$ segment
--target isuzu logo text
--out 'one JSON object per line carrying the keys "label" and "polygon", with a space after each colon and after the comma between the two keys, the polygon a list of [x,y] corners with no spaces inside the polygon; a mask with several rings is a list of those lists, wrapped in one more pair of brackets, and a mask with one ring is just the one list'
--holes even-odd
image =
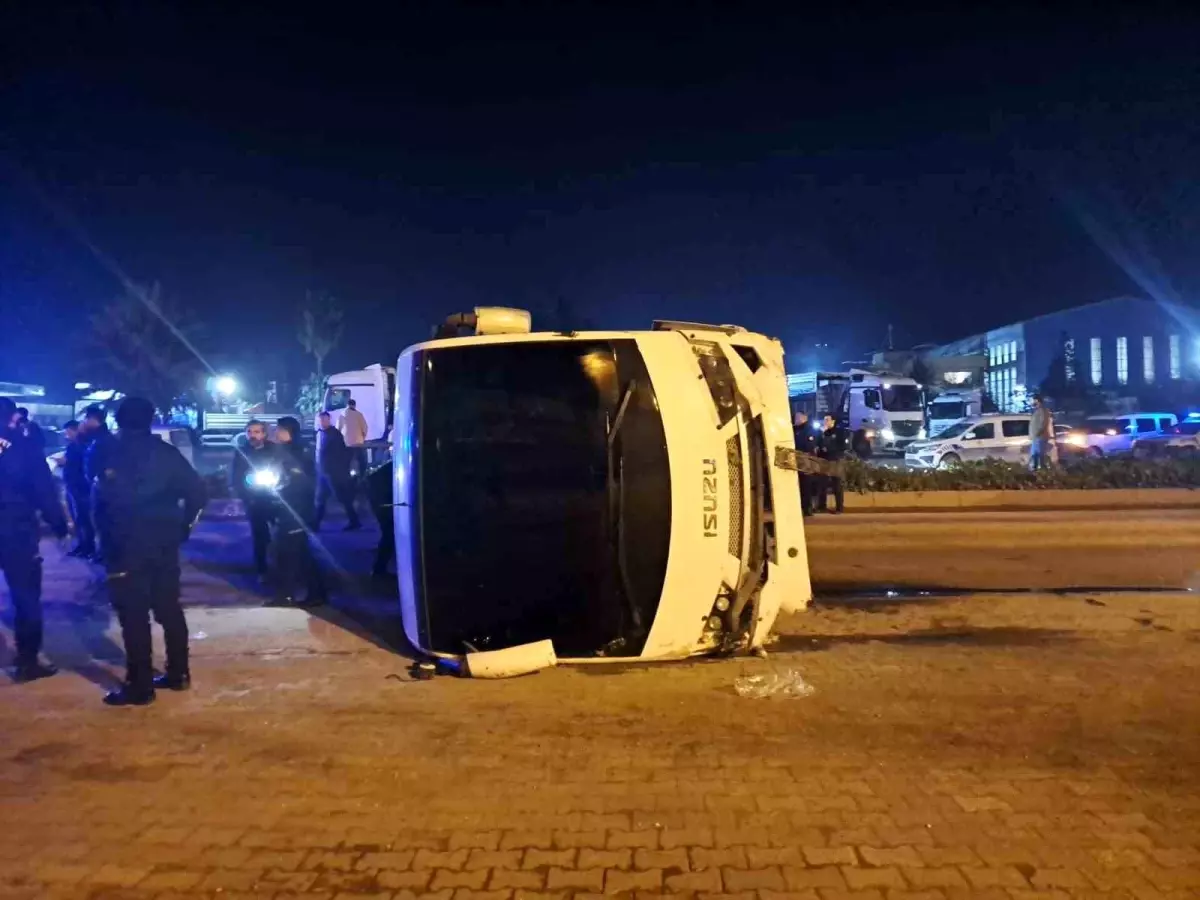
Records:
{"label": "isuzu logo text", "polygon": [[717,465],[715,459],[705,459],[702,466],[703,474],[702,502],[703,510],[703,531],[705,537],[715,537],[717,533]]}

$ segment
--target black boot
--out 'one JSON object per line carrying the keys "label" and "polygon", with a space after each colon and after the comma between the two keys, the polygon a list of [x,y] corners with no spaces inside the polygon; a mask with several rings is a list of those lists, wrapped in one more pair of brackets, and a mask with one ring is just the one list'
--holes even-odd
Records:
{"label": "black boot", "polygon": [[16,683],[26,683],[53,676],[58,672],[56,667],[44,664],[36,660],[19,662],[9,670],[10,677]]}
{"label": "black boot", "polygon": [[117,689],[106,694],[103,701],[106,705],[115,707],[138,706],[147,706],[155,701],[155,691],[153,687],[145,688],[136,687],[127,683]]}
{"label": "black boot", "polygon": [[189,690],[191,686],[190,674],[186,672],[179,674],[166,673],[155,676],[153,683],[155,688],[180,692]]}

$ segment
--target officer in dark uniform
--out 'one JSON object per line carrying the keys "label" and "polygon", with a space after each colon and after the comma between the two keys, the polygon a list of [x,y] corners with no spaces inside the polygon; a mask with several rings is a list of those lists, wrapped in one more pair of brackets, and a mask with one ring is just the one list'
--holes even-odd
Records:
{"label": "officer in dark uniform", "polygon": [[388,567],[395,555],[395,546],[392,487],[393,475],[393,462],[389,460],[370,471],[366,479],[367,491],[372,511],[379,523],[381,535],[377,549],[372,573],[377,577],[386,578],[389,574]]}
{"label": "officer in dark uniform", "polygon": [[26,682],[53,675],[56,669],[39,661],[43,635],[43,621],[41,603],[42,577],[42,560],[40,554],[38,513],[59,538],[67,536],[67,524],[52,477],[44,459],[34,444],[14,425],[15,407],[10,399],[0,397],[0,563],[14,607],[15,663],[10,673],[14,681]]}
{"label": "officer in dark uniform", "polygon": [[[85,410],[85,430],[88,436],[88,443],[84,456],[84,475],[88,486],[89,498],[89,513],[95,520],[95,512],[90,503],[90,495],[101,473],[105,472],[107,457],[111,450],[114,439],[107,425],[107,412],[103,407],[92,405]],[[96,532],[96,549],[90,558],[98,564],[103,564],[105,551],[102,535]]]}
{"label": "officer in dark uniform", "polygon": [[[185,691],[190,685],[187,626],[180,602],[179,549],[204,506],[205,492],[201,478],[178,450],[151,432],[155,411],[151,401],[131,396],[123,401],[116,415],[119,431],[105,457],[106,469],[98,475],[95,496],[97,524],[105,547],[108,588],[121,624],[126,653],[126,678],[123,686],[104,697],[111,706],[146,705],[154,700],[156,687]],[[163,628],[166,651],[165,675],[153,675],[150,613]]]}
{"label": "officer in dark uniform", "polygon": [[[795,448],[799,452],[813,457],[817,456],[818,442],[818,433],[813,427],[806,412],[800,411],[795,414],[794,421],[794,436]],[[803,516],[812,516],[817,490],[817,476],[800,472],[799,481]]]}
{"label": "officer in dark uniform", "polygon": [[85,475],[85,457],[89,439],[87,432],[80,426],[73,435],[68,423],[66,445],[64,451],[63,480],[69,506],[75,525],[76,544],[68,555],[86,558],[90,557],[96,552],[95,535],[91,501],[91,487]]}
{"label": "officer in dark uniform", "polygon": [[18,407],[16,411],[20,427],[24,434],[34,445],[39,454],[44,456],[46,445],[45,433],[37,423],[30,418],[30,410],[26,407]]}
{"label": "officer in dark uniform", "polygon": [[[848,452],[850,440],[848,430],[837,424],[833,416],[826,415],[823,422],[824,428],[819,441],[818,454],[820,458],[832,463],[840,463]],[[826,475],[821,477],[821,486],[816,508],[822,512],[828,512],[827,499],[829,493],[833,493],[835,500],[835,514],[844,513],[844,495],[843,480],[840,475]]]}
{"label": "officer in dark uniform", "polygon": [[310,532],[315,529],[315,498],[317,477],[313,456],[303,442],[300,422],[294,417],[286,416],[279,419],[276,427],[277,455],[280,466],[280,481],[277,494],[280,507],[276,514],[276,565],[278,572],[275,597],[267,606],[312,607],[327,603],[327,590],[323,575],[310,543]]}

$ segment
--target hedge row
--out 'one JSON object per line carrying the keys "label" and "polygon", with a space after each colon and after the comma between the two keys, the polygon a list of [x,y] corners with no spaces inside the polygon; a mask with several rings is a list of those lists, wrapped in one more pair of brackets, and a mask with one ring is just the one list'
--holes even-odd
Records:
{"label": "hedge row", "polygon": [[[881,467],[850,458],[845,463],[845,490],[853,492],[890,492],[1000,490],[1178,488],[1200,488],[1200,459],[1186,458],[1141,461],[1130,458],[1081,460],[1035,472],[1020,464],[996,460],[963,463],[951,469],[921,470]],[[227,474],[222,470],[206,477],[209,499],[229,497]]]}
{"label": "hedge row", "polygon": [[1112,459],[1080,459],[1033,473],[1027,466],[1005,461],[991,460],[964,463],[949,469],[921,470],[873,466],[856,459],[847,460],[844,488],[854,492],[964,491],[979,490],[1114,489],[1149,488],[1200,488],[1200,460],[1189,458],[1141,461],[1130,458]]}

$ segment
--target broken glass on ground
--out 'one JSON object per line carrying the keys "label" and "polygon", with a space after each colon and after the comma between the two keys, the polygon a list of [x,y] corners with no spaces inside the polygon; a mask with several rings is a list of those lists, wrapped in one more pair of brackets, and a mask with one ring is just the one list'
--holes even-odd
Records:
{"label": "broken glass on ground", "polygon": [[774,697],[792,699],[810,696],[815,692],[815,688],[805,680],[796,669],[788,669],[741,676],[734,683],[735,692],[741,697],[753,699],[761,699]]}

